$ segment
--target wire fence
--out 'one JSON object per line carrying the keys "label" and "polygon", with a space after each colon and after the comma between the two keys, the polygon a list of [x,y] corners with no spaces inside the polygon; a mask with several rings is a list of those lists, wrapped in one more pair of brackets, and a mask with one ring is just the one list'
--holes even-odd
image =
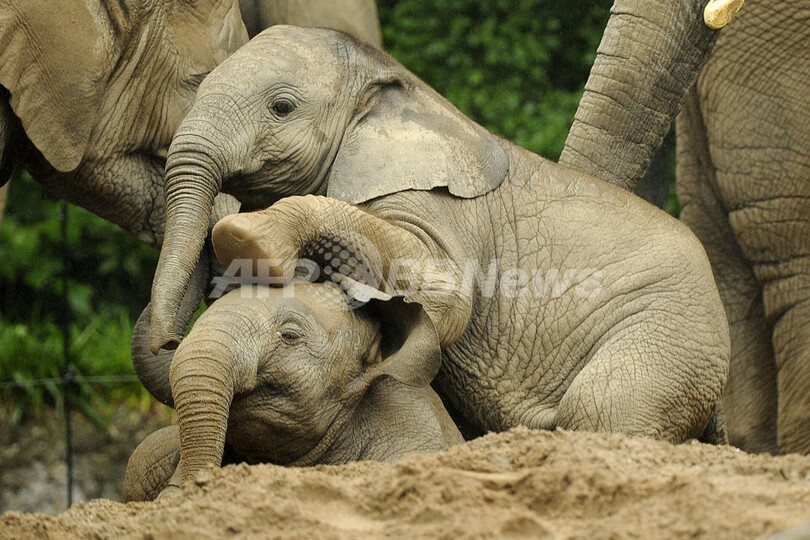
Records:
{"label": "wire fence", "polygon": [[[96,384],[100,385],[120,383],[139,382],[138,376],[134,375],[85,376],[79,375],[74,373],[73,378],[73,382],[77,384]],[[55,384],[62,384],[66,382],[64,377],[58,377],[21,381],[0,381],[0,390],[12,388],[20,388],[22,389],[33,386],[51,386]]]}
{"label": "wire fence", "polygon": [[[52,465],[62,461],[64,465],[65,492],[62,499],[65,503],[64,509],[70,508],[78,495],[78,500],[98,496],[86,492],[90,481],[90,489],[102,490],[106,487],[98,485],[98,480],[88,476],[87,465],[88,460],[98,460],[108,466],[124,463],[129,452],[138,442],[119,437],[114,438],[115,444],[120,444],[128,450],[103,450],[95,444],[106,440],[104,435],[94,435],[90,438],[96,443],[90,443],[86,440],[89,429],[95,433],[107,433],[107,421],[114,425],[123,420],[116,415],[114,420],[109,414],[115,415],[115,410],[104,412],[104,425],[99,425],[92,416],[77,435],[74,430],[74,412],[83,412],[82,417],[89,413],[80,405],[76,407],[76,399],[81,387],[94,386],[108,386],[140,382],[136,375],[84,376],[76,373],[68,363],[68,369],[62,369],[59,377],[26,380],[0,381],[0,392],[18,389],[26,390],[32,387],[43,387],[60,390],[61,398],[56,400],[56,410],[61,420],[55,422],[47,417],[35,417],[33,424],[40,426],[39,431],[27,428],[22,432],[34,438],[22,444],[22,450],[13,451],[4,458],[10,476],[3,479],[2,488],[7,491],[0,499],[0,514],[4,510],[19,510],[51,513],[60,511],[59,496],[46,494],[32,487],[18,493],[15,479],[23,468],[34,467],[31,471],[32,478],[26,475],[26,482],[43,483],[42,475],[62,475]],[[58,445],[50,445],[52,450],[45,450],[38,446],[43,440],[43,430],[58,441],[59,432],[64,443],[64,452],[57,451]],[[111,475],[108,484],[116,487],[123,478],[118,478],[122,472],[114,468],[115,472],[104,470]],[[131,435],[133,429],[125,424],[112,429]],[[78,470],[74,467],[77,457],[84,463]],[[20,435],[12,435],[11,442]],[[42,467],[49,471],[44,474]],[[107,493],[106,498],[113,496]]]}
{"label": "wire fence", "polygon": [[0,381],[0,391],[15,389],[29,389],[33,387],[61,388],[61,412],[64,419],[64,440],[65,446],[64,459],[66,467],[66,509],[73,505],[74,481],[74,437],[72,419],[73,400],[78,397],[76,393],[81,386],[94,385],[109,385],[138,382],[137,375],[115,375],[85,376],[77,373],[72,362],[70,346],[70,329],[74,319],[69,300],[69,285],[70,265],[68,239],[68,203],[63,200],[60,204],[59,218],[60,226],[60,241],[62,254],[60,275],[61,281],[61,301],[59,323],[62,345],[62,361],[58,377],[35,379]]}

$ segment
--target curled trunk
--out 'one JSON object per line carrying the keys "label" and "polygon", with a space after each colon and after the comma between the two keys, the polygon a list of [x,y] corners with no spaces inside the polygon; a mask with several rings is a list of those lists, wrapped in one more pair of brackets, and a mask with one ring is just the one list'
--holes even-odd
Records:
{"label": "curled trunk", "polygon": [[[152,317],[150,335],[150,350],[156,355],[161,348],[175,349],[182,339],[182,329],[178,323],[182,300],[186,293],[209,230],[214,200],[220,191],[224,170],[225,156],[229,151],[226,138],[215,128],[206,122],[193,117],[186,119],[172,143],[167,161],[166,174],[167,219],[164,239],[152,289]],[[202,111],[195,114],[204,117],[207,113]]]}
{"label": "curled trunk", "polygon": [[703,15],[707,0],[616,0],[573,124],[560,159],[561,163],[626,189],[633,190],[644,175],[654,154],[668,132],[700,70],[708,58],[718,33],[707,27]]}
{"label": "curled trunk", "polygon": [[[151,323],[151,302],[143,310],[134,327],[131,348],[134,369],[144,387],[159,401],[168,406],[174,406],[169,378],[169,372],[173,357],[173,350],[161,349],[157,354],[153,354],[149,345],[149,334]],[[199,305],[207,285],[210,263],[210,257],[204,249],[192,275],[189,288],[182,301],[179,311],[176,332],[183,335]]]}
{"label": "curled trunk", "polygon": [[148,342],[151,308],[151,304],[147,304],[138,319],[133,330],[131,349],[132,359],[135,372],[143,385],[153,397],[165,405],[172,407],[174,406],[169,378],[169,371],[175,351],[161,349],[156,356],[151,352]]}

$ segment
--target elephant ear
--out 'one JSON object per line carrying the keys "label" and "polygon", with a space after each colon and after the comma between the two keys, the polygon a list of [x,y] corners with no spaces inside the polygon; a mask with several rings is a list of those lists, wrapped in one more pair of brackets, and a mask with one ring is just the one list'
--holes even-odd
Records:
{"label": "elephant ear", "polygon": [[101,7],[91,12],[91,3],[77,0],[0,0],[0,84],[10,92],[10,104],[29,138],[53,167],[63,172],[75,169],[81,161],[102,101],[102,89],[110,69],[115,62],[112,30],[102,29]]}
{"label": "elephant ear", "polygon": [[447,187],[450,193],[458,197],[469,198],[480,196],[498,187],[506,178],[509,168],[508,156],[498,138],[466,117],[445,99],[420,81],[408,79],[373,86],[363,100],[367,105],[357,113],[347,129],[331,170],[327,195],[354,204],[359,204],[378,197],[406,190],[428,190],[439,187]]}
{"label": "elephant ear", "polygon": [[404,297],[390,297],[383,295],[371,299],[364,309],[380,322],[381,339],[378,358],[366,368],[365,375],[370,381],[382,376],[389,376],[404,384],[411,386],[428,386],[439,371],[441,360],[441,352],[438,333],[434,324],[422,306],[415,302],[408,302]]}

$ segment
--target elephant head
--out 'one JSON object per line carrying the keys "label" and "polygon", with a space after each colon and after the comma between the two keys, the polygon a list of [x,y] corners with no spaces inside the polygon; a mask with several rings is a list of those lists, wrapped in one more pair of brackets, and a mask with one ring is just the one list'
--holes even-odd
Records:
{"label": "elephant head", "polygon": [[[143,381],[154,393],[165,393],[164,380],[169,381],[179,420],[180,452],[179,476],[184,480],[209,463],[219,465],[226,441],[248,461],[305,464],[347,458],[334,448],[354,438],[359,403],[377,381],[387,378],[403,385],[429,391],[429,384],[439,369],[440,349],[435,327],[420,305],[399,299],[375,300],[353,311],[336,284],[295,281],[282,288],[247,286],[231,291],[213,304],[200,318],[170,360],[167,352],[154,367],[149,380]],[[387,421],[394,424],[408,421],[404,406],[389,414]],[[363,421],[381,412],[378,408],[373,412],[360,412]],[[134,359],[136,364],[147,360],[148,350]]]}
{"label": "elephant head", "polygon": [[207,233],[213,198],[221,191],[235,196],[247,210],[266,207],[284,196],[316,192],[355,204],[404,190],[426,190],[445,186],[455,197],[476,197],[499,186],[509,172],[508,158],[499,140],[476,124],[387,55],[342,33],[328,30],[278,26],[264,31],[213,71],[202,84],[194,105],[173,139],[167,161],[167,233],[153,285],[151,347],[155,353],[163,346],[176,347],[181,335],[175,330],[179,305]]}
{"label": "elephant head", "polygon": [[0,95],[5,100],[6,92],[19,131],[14,138],[0,137],[0,142],[15,146],[25,165],[39,181],[46,181],[55,192],[122,226],[127,231],[154,246],[161,241],[164,215],[162,185],[164,161],[173,133],[191,106],[199,83],[213,68],[248,40],[240,15],[238,0],[177,0],[169,2],[154,0],[1,0],[0,9]]}

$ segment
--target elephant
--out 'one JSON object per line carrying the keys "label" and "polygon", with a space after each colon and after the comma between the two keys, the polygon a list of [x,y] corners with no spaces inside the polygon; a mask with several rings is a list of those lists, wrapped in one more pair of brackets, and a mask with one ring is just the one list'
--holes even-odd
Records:
{"label": "elephant", "polygon": [[[248,284],[227,293],[202,314],[178,350],[164,353],[155,361],[147,347],[148,315],[139,320],[133,341],[133,362],[143,383],[160,401],[177,406],[178,424],[153,433],[132,454],[127,469],[124,492],[126,500],[149,500],[179,479],[186,469],[197,470],[201,456],[187,453],[198,420],[223,427],[204,461],[220,464],[226,443],[230,446],[226,461],[270,462],[282,465],[340,464],[356,460],[394,461],[409,453],[439,451],[464,441],[430,383],[439,368],[440,357],[436,327],[420,305],[376,293],[364,305],[351,309],[338,285],[297,280],[282,289]],[[193,407],[194,397],[213,383],[222,409],[212,405],[202,411]]]}
{"label": "elephant", "polygon": [[810,100],[805,91],[810,85],[808,13],[810,2],[803,0],[797,2],[748,0],[735,21],[719,36],[714,51],[688,95],[686,104],[678,120],[678,166],[677,191],[682,207],[681,218],[701,240],[709,256],[729,320],[732,347],[731,368],[724,401],[728,415],[729,436],[732,443],[749,451],[810,454],[810,210],[806,201],[810,198],[810,157],[807,150],[810,139]]}
{"label": "elephant", "polygon": [[153,0],[103,0],[97,3],[84,0],[0,0],[0,122],[8,129],[0,129],[2,184],[8,179],[9,164],[21,165],[54,193],[113,222],[148,245],[158,246],[162,239],[164,220],[164,161],[174,131],[190,108],[198,85],[207,73],[248,40],[237,0],[180,0],[166,3]]}
{"label": "elephant", "polygon": [[[34,1],[28,0],[0,0],[0,171],[0,186],[9,179],[12,165],[21,165],[54,193],[114,223],[143,242],[158,248],[162,240],[165,215],[164,170],[166,153],[174,131],[191,106],[198,84],[216,65],[248,40],[238,0],[180,0],[168,3],[151,0],[102,0],[100,4],[83,0]],[[305,5],[289,0],[243,2],[244,16],[252,25],[288,22],[299,24],[314,23],[354,32],[381,47],[381,38],[374,0],[346,0]],[[231,201],[221,200],[222,213],[238,211]]]}
{"label": "elephant", "polygon": [[[221,219],[211,232],[219,263],[260,280],[289,279],[288,262],[310,249],[323,267],[332,266],[367,285],[421,303],[438,330],[442,360],[435,386],[452,411],[477,430],[501,430],[520,425],[542,429],[562,428],[626,433],[678,442],[712,430],[721,438],[720,397],[728,369],[729,341],[722,304],[703,248],[686,226],[631,194],[574,169],[550,162],[484,130],[383,52],[335,31],[277,26],[263,32],[215,69],[201,85],[197,100],[172,141],[167,161],[167,231],[153,285],[150,352],[174,348],[183,340],[176,324],[187,282],[207,234],[213,198],[220,191],[236,196],[245,212]],[[185,480],[207,463],[215,462],[225,419],[228,374],[188,397],[188,411],[204,411],[219,399],[220,425],[204,422],[190,428],[188,454],[199,457],[183,472]],[[317,243],[345,244],[360,237],[368,271],[352,271],[358,260],[318,255]]]}
{"label": "elephant", "polygon": [[[173,133],[191,107],[198,85],[210,70],[248,40],[237,0],[103,0],[97,3],[86,0],[0,0],[0,186],[9,178],[13,164],[22,166],[54,193],[114,223],[149,246],[160,247],[165,221],[164,162]],[[254,20],[259,12],[275,18],[263,18],[262,25],[289,19],[302,22],[311,20],[357,32],[379,44],[379,25],[373,0],[345,0],[302,7],[297,2],[264,0],[244,6],[246,19]],[[239,211],[238,204],[228,196],[218,197],[214,218]],[[204,291],[201,287],[192,291],[185,323],[189,321]],[[215,267],[202,269],[201,279],[220,270]],[[0,187],[0,219],[7,189]],[[359,17],[352,26],[347,13]],[[306,9],[320,9],[317,14],[308,13]]]}
{"label": "elephant", "polygon": [[[805,26],[808,2],[770,2],[747,0],[732,23],[717,36],[711,55],[677,85],[668,104],[685,102],[677,124],[678,154],[677,194],[681,205],[681,218],[699,238],[707,251],[729,322],[732,349],[729,377],[723,398],[730,443],[750,452],[810,453],[810,344],[808,340],[808,286],[810,274],[807,213],[800,202],[810,196],[810,185],[804,172],[810,162],[803,158],[810,133],[806,116],[808,101],[803,92],[810,80],[810,69],[802,62],[810,36]],[[674,55],[672,37],[683,30],[671,24],[657,29],[657,46],[646,47],[644,60],[625,65],[615,59],[634,58],[630,41],[616,39],[599,47],[607,52],[592,73],[593,94],[585,97],[576,117],[582,121],[578,135],[569,137],[561,161],[610,182],[633,190],[646,163],[639,141],[654,141],[670,118],[654,107],[632,109],[636,95],[626,91],[628,72],[650,73]],[[616,118],[599,132],[599,118]],[[651,16],[636,18],[642,26]],[[625,105],[622,114],[610,108]],[[673,13],[663,5],[659,13]],[[627,29],[636,43],[638,35]],[[700,1],[691,12],[699,13]],[[601,141],[590,146],[585,141]]]}

